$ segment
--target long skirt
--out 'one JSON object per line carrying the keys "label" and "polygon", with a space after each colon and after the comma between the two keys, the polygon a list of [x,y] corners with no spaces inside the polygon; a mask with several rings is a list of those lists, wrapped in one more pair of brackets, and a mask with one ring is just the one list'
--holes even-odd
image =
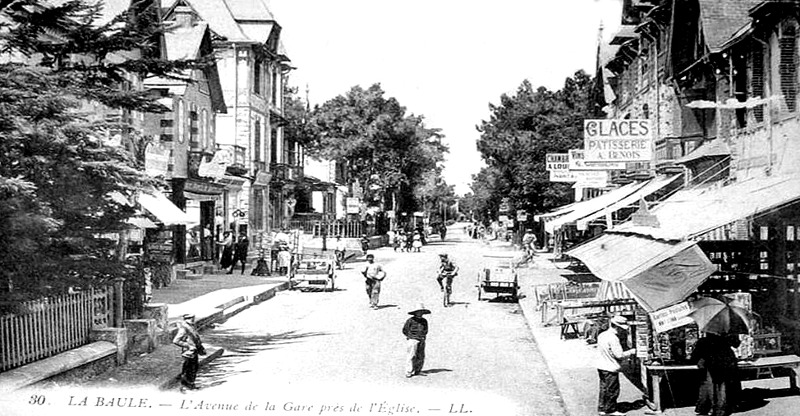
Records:
{"label": "long skirt", "polygon": [[232,246],[225,246],[223,249],[220,261],[220,268],[225,269],[229,268],[232,264],[232,255],[233,253]]}

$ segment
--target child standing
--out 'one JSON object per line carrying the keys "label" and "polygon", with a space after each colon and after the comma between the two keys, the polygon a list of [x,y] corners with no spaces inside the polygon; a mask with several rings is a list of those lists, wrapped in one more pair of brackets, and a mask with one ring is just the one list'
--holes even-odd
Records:
{"label": "child standing", "polygon": [[407,353],[406,376],[408,378],[420,374],[424,364],[425,354],[425,342],[428,331],[428,322],[423,315],[432,313],[420,303],[417,308],[409,312],[412,317],[408,318],[404,325],[402,332],[407,337]]}

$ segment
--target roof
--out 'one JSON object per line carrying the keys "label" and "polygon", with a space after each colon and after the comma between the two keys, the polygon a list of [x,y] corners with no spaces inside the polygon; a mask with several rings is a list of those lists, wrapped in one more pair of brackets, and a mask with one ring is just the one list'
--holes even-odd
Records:
{"label": "roof", "polygon": [[236,20],[274,21],[275,20],[266,3],[264,0],[224,0],[233,16]]}
{"label": "roof", "polygon": [[749,10],[755,6],[763,2],[765,0],[698,0],[700,8],[700,18],[703,32],[707,46],[711,52],[718,52],[729,39],[744,26],[750,22]]}
{"label": "roof", "polygon": [[225,38],[229,41],[233,42],[250,40],[241,29],[227,5],[226,1],[218,0],[162,0],[162,6],[168,9],[173,9],[179,1],[186,3],[203,21],[207,23],[213,32]]}
{"label": "roof", "polygon": [[727,186],[719,186],[715,184],[678,191],[649,212],[657,218],[659,228],[637,225],[627,221],[609,232],[633,233],[664,240],[680,240],[696,238],[707,232],[743,219],[769,211],[781,206],[800,200],[800,176],[775,176],[738,182]]}
{"label": "roof", "polygon": [[200,23],[190,27],[179,27],[164,33],[164,37],[166,46],[167,59],[171,60],[192,59],[196,59],[200,57],[200,47],[204,36],[209,26],[205,23]]}
{"label": "roof", "polygon": [[730,147],[721,139],[717,139],[706,143],[705,143],[687,155],[674,162],[679,164],[692,162],[702,158],[713,157],[722,157],[731,155]]}

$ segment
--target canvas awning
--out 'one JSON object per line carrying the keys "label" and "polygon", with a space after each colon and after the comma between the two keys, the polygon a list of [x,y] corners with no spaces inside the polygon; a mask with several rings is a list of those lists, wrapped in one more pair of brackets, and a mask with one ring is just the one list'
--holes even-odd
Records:
{"label": "canvas awning", "polygon": [[629,195],[601,210],[586,216],[576,221],[577,229],[586,229],[588,223],[598,218],[608,215],[621,209],[637,203],[642,199],[660,190],[669,185],[682,175],[663,175],[650,180],[642,187],[633,193]]}
{"label": "canvas awning", "polygon": [[635,182],[623,186],[591,199],[575,204],[574,208],[571,212],[545,224],[545,229],[548,233],[552,233],[564,225],[569,224],[592,214],[596,213],[628,196],[632,194],[644,186],[648,182]]}
{"label": "canvas awning", "polygon": [[130,217],[125,222],[129,224],[141,229],[153,228],[157,228],[159,226],[149,219],[145,217]]}
{"label": "canvas awning", "polygon": [[138,198],[138,203],[165,225],[192,224],[200,222],[193,219],[186,213],[179,208],[164,195],[158,192],[152,193],[141,193]]}
{"label": "canvas awning", "polygon": [[566,254],[579,259],[600,279],[612,282],[620,282],[626,287],[641,306],[651,312],[681,301],[694,292],[717,269],[693,241],[666,242],[639,236],[608,233],[570,250]]}
{"label": "canvas awning", "polygon": [[542,214],[534,215],[534,221],[550,221],[562,215],[564,215],[572,211],[575,207],[577,203],[573,203],[566,205],[562,206],[552,211]]}
{"label": "canvas awning", "polygon": [[618,226],[614,231],[639,234],[662,240],[676,240],[691,239],[721,227],[758,214],[770,211],[786,204],[800,200],[800,177],[784,176],[777,176],[739,182],[726,186],[712,186],[681,190],[649,211],[657,220],[659,227],[639,225],[632,222],[627,222]]}

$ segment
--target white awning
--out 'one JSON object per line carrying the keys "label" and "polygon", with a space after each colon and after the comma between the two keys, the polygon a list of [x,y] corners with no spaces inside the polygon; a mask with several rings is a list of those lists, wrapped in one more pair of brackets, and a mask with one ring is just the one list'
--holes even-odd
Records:
{"label": "white awning", "polygon": [[131,217],[126,220],[126,223],[130,224],[141,229],[154,228],[158,228],[158,225],[149,219],[145,217]]}
{"label": "white awning", "polygon": [[667,186],[682,175],[673,175],[671,176],[659,176],[648,181],[645,185],[635,192],[629,195],[601,210],[591,214],[581,219],[577,220],[577,229],[585,229],[590,221],[608,215],[621,209],[637,203],[643,198],[648,196],[658,191]]}
{"label": "white awning", "polygon": [[574,210],[578,202],[573,203],[559,207],[552,211],[542,214],[534,215],[534,221],[550,221],[554,219],[559,216],[564,215]]}
{"label": "white awning", "polygon": [[179,208],[163,194],[157,192],[153,193],[141,193],[138,198],[139,203],[148,211],[156,217],[161,222],[165,225],[190,224],[199,223],[199,219],[195,220]]}
{"label": "white awning", "polygon": [[656,239],[671,240],[691,239],[707,232],[748,217],[772,210],[786,204],[800,200],[800,177],[781,176],[749,180],[728,185],[681,190],[649,211],[656,217],[659,224],[658,228],[634,224],[628,221],[615,228],[614,231],[646,235]]}
{"label": "white awning", "polygon": [[611,205],[632,194],[644,186],[648,182],[635,182],[623,186],[591,199],[575,204],[573,211],[545,224],[545,230],[550,233],[566,224],[572,223],[580,219],[595,213]]}
{"label": "white awning", "polygon": [[668,242],[655,240],[645,237],[608,233],[570,250],[566,254],[579,259],[600,279],[612,282],[621,282],[630,292],[640,305],[650,312],[682,301],[696,290],[716,269],[700,248],[692,241]]}

